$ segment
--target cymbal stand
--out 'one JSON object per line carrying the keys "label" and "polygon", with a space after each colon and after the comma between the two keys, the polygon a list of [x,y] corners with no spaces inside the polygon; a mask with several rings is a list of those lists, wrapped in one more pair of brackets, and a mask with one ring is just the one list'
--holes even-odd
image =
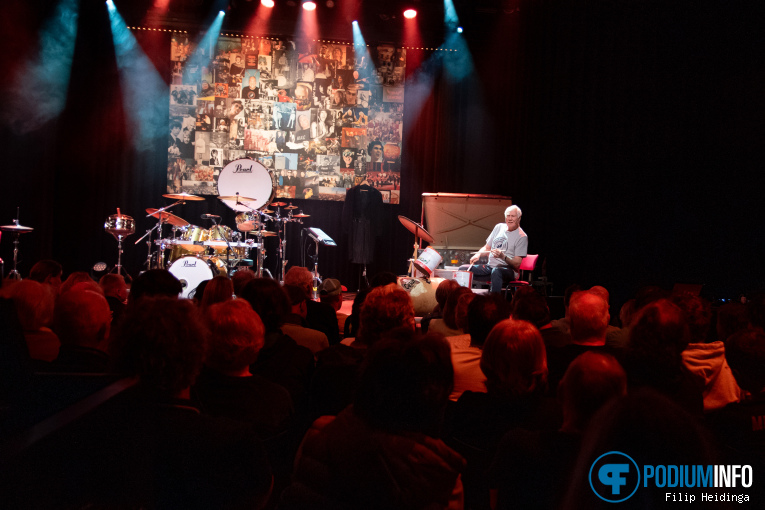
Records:
{"label": "cymbal stand", "polygon": [[315,253],[313,257],[314,263],[314,268],[312,272],[313,276],[312,283],[312,298],[318,298],[318,289],[322,283],[322,279],[319,274],[318,269],[319,248],[320,242],[319,238],[315,237],[308,229],[308,235],[315,243]]}
{"label": "cymbal stand", "polygon": [[[162,238],[161,231],[161,226],[164,222],[160,221],[151,229],[146,231],[144,235],[135,242],[136,245],[144,239],[148,237],[148,239],[146,243],[148,248],[147,259],[144,264],[148,270],[153,269],[152,264],[152,235],[151,235],[154,230],[158,230],[160,239]],[[158,260],[157,267],[155,268],[161,268],[161,261]],[[160,248],[164,251],[164,245]],[[159,253],[158,256],[159,259]]]}
{"label": "cymbal stand", "polygon": [[419,226],[415,224],[415,231],[414,233],[415,237],[413,257],[410,261],[409,271],[410,277],[414,278],[416,275],[416,270],[414,265],[414,261],[418,260],[418,250],[422,243],[420,238],[418,234],[419,230]]}
{"label": "cymbal stand", "polygon": [[118,242],[118,259],[117,264],[110,273],[114,273],[122,275],[124,270],[124,275],[130,280],[130,276],[127,271],[125,270],[121,264],[121,257],[123,253],[122,241],[124,236],[118,234],[117,238]]}
{"label": "cymbal stand", "polygon": [[[14,243],[13,258],[13,270],[8,274],[7,279],[18,280],[22,279],[20,274],[17,269],[18,255],[18,249],[20,233],[18,232],[14,232],[14,238],[13,245]],[[18,225],[18,220],[13,220],[17,223]]]}
{"label": "cymbal stand", "polygon": [[211,217],[209,219],[213,222],[218,233],[223,239],[226,243],[227,247],[226,256],[226,264],[227,270],[231,270],[230,261],[230,255],[233,251],[229,241],[226,237],[225,232],[221,230],[220,225],[215,218]]}

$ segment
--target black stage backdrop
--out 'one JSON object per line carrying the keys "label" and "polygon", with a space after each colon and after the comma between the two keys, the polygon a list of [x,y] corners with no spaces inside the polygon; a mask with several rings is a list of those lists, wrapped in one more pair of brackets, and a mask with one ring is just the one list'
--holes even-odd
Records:
{"label": "black stage backdrop", "polygon": [[[568,2],[557,0],[522,1],[519,12],[498,17],[465,33],[476,69],[462,79],[431,62],[432,89],[424,98],[407,87],[400,205],[388,205],[376,261],[368,270],[405,273],[413,238],[397,221],[399,213],[420,221],[421,192],[484,193],[510,195],[524,211],[522,226],[530,234],[530,252],[540,254],[557,295],[570,283],[606,285],[619,303],[643,284],[704,283],[713,297],[729,297],[763,287],[759,174],[763,166],[765,57],[761,37],[763,6],[757,2],[679,1]],[[20,270],[25,277],[34,262],[45,257],[61,261],[67,273],[90,268],[96,261],[116,262],[116,241],[102,229],[104,220],[118,208],[136,219],[137,231],[125,244],[124,266],[135,276],[146,258],[146,245],[133,243],[154,223],[145,217],[144,208],[166,206],[166,134],[151,149],[138,151],[130,145],[107,13],[103,2],[83,2],[66,108],[59,117],[29,131],[4,115],[0,133],[5,143],[0,194],[0,224],[9,224],[21,206],[21,223],[36,230],[21,237]],[[55,87],[52,83],[17,83],[23,59],[35,52],[38,28],[46,10],[35,4],[14,2],[2,20],[3,48],[0,65],[6,72],[2,89]],[[323,277],[336,277],[355,290],[360,268],[349,264],[340,218],[342,203],[295,200],[309,217],[305,226],[318,226],[339,242],[336,248],[321,248],[319,270]],[[169,33],[141,32],[135,35],[161,75],[170,78]],[[216,200],[209,198],[172,209],[181,217],[206,228],[202,213],[220,214],[232,226],[234,214]],[[303,264],[300,226],[288,225],[289,264]],[[407,74],[416,75],[414,66],[431,58],[432,52],[409,50]],[[0,253],[9,272],[12,259],[12,235],[2,234]],[[268,266],[275,266],[275,241],[268,240]]]}

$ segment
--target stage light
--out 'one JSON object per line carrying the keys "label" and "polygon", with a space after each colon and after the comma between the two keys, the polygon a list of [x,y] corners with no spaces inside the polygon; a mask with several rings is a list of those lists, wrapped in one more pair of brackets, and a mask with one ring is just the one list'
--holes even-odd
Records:
{"label": "stage light", "polygon": [[329,8],[333,8],[335,6],[335,2],[332,0],[327,0],[326,5]]}
{"label": "stage light", "polygon": [[225,12],[222,10],[220,10],[219,13],[219,15],[225,16]]}
{"label": "stage light", "polygon": [[303,9],[304,9],[308,11],[312,11],[316,9],[316,3],[312,1],[307,1],[302,4]]}
{"label": "stage light", "polygon": [[457,33],[463,33],[463,27],[459,26],[461,27],[457,27]]}
{"label": "stage light", "polygon": [[261,5],[267,8],[273,8],[275,4],[274,0],[261,0]]}
{"label": "stage light", "polygon": [[405,18],[410,19],[412,19],[416,17],[417,15],[417,11],[413,9],[406,9],[403,14]]}

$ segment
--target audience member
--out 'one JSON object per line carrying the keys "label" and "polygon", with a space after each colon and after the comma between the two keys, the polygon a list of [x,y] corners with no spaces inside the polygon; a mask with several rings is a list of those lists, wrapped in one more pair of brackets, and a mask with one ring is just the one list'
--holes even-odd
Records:
{"label": "audience member", "polygon": [[281,329],[283,319],[290,310],[289,300],[283,288],[276,281],[269,278],[256,278],[248,283],[242,291],[242,298],[246,300],[261,319],[265,328],[264,346],[259,352],[257,359],[250,367],[250,371],[286,388],[290,393],[295,407],[299,409],[303,403],[314,368],[314,357],[310,350],[297,344],[293,339],[283,333]]}
{"label": "audience member", "polygon": [[106,298],[91,290],[82,290],[76,289],[62,292],[56,301],[54,310],[53,329],[62,344],[57,357],[50,365],[50,370],[54,372],[89,373],[107,373],[111,367],[107,353],[112,319]]}
{"label": "audience member", "polygon": [[328,340],[326,335],[320,331],[306,327],[304,327],[307,313],[307,296],[302,288],[290,285],[285,285],[284,288],[290,301],[291,307],[290,313],[286,313],[282,321],[282,332],[292,338],[298,344],[310,349],[314,355],[329,346]]}
{"label": "audience member", "polygon": [[457,328],[455,315],[457,303],[462,295],[473,292],[471,290],[458,285],[457,287],[452,287],[447,296],[443,313],[443,318],[439,319],[432,319],[428,327],[428,331],[436,332],[447,337],[460,335],[465,333]]}
{"label": "audience member", "polygon": [[173,274],[166,270],[160,269],[152,269],[142,273],[133,280],[128,298],[128,306],[131,306],[142,298],[156,296],[177,297],[183,291],[183,287],[181,283]]}
{"label": "audience member", "polygon": [[571,337],[570,332],[566,333],[557,328],[552,328],[549,308],[544,297],[539,294],[536,290],[530,287],[521,287],[515,291],[513,299],[513,310],[512,315],[515,320],[524,320],[532,323],[537,327],[542,335],[547,350],[564,346],[571,343]]}
{"label": "audience member", "polygon": [[450,399],[456,402],[465,391],[486,392],[485,382],[486,378],[480,367],[482,349],[487,336],[493,327],[499,322],[508,318],[510,314],[510,305],[500,293],[485,293],[474,297],[467,306],[467,326],[470,339],[470,343],[468,347],[457,346],[451,343],[451,357],[454,370],[454,387]]}
{"label": "audience member", "polygon": [[318,419],[306,435],[296,459],[293,483],[283,495],[281,507],[286,510],[309,508],[362,508],[389,509],[462,508],[462,494],[460,473],[464,467],[464,460],[437,437],[452,384],[452,371],[449,359],[449,347],[440,336],[417,337],[408,326],[396,339],[380,339],[370,346],[354,403],[337,416],[326,416]]}
{"label": "audience member", "polygon": [[306,304],[307,308],[306,323],[307,327],[318,330],[325,334],[331,344],[337,344],[340,340],[340,336],[335,311],[331,306],[325,303],[316,302],[312,300],[313,286],[313,274],[304,267],[294,266],[287,271],[284,277],[284,284],[298,287],[304,290],[307,299]]}
{"label": "audience member", "polygon": [[58,338],[49,327],[52,321],[55,295],[55,288],[51,285],[43,284],[33,280],[27,279],[4,286],[0,291],[0,297],[11,299],[14,304],[19,321],[23,329],[26,343],[31,358],[38,361],[51,362],[58,356],[60,342]]}
{"label": "audience member", "polygon": [[232,281],[226,276],[218,275],[208,282],[201,297],[200,305],[203,310],[205,310],[214,304],[221,303],[233,299],[234,291]]}
{"label": "audience member", "polygon": [[234,293],[237,297],[241,297],[241,293],[246,284],[257,277],[256,273],[252,270],[248,268],[238,268],[231,277],[232,285],[233,283]]}
{"label": "audience member", "polygon": [[31,269],[28,279],[41,283],[49,285],[55,290],[54,294],[58,294],[62,281],[61,277],[63,272],[62,266],[58,262],[51,260],[41,260],[34,265]]}
{"label": "audience member", "polygon": [[335,311],[338,324],[338,331],[345,331],[345,323],[349,316],[347,314],[340,312],[343,302],[343,294],[347,289],[341,284],[339,280],[331,278],[327,278],[322,283],[319,289],[320,302],[330,305]]}
{"label": "audience member", "polygon": [[91,277],[87,272],[81,271],[77,271],[70,274],[67,278],[61,285],[59,291],[59,295],[68,292],[76,287],[82,289],[94,290],[95,291],[103,294],[103,291]]}
{"label": "audience member", "polygon": [[103,291],[111,312],[113,321],[115,324],[119,321],[127,302],[128,294],[127,286],[123,276],[121,274],[109,273],[102,276],[99,281],[99,285]]}
{"label": "audience member", "polygon": [[454,280],[444,280],[436,287],[435,298],[437,303],[432,312],[424,316],[421,320],[420,326],[423,333],[427,333],[430,323],[434,319],[442,319],[448,296],[451,291],[459,287],[459,283]]}
{"label": "audience member", "polygon": [[367,295],[374,289],[391,283],[398,284],[398,278],[395,274],[388,272],[381,272],[372,277],[369,283],[369,287],[363,289],[359,291],[353,301],[351,314],[345,324],[344,338],[354,338],[358,335],[359,319],[361,311],[361,307]]}
{"label": "audience member", "polygon": [[466,348],[470,346],[470,339],[468,321],[468,309],[469,305],[475,298],[477,294],[470,292],[460,294],[454,313],[455,324],[458,330],[464,333],[446,338],[452,348]]}
{"label": "audience member", "polygon": [[569,307],[571,296],[576,292],[582,290],[578,284],[573,284],[565,289],[564,296],[564,317],[560,319],[551,320],[551,326],[564,334],[570,334],[569,311]]}
{"label": "audience member", "polygon": [[563,424],[558,431],[530,431],[519,428],[513,429],[503,437],[489,473],[494,509],[508,509],[512,508],[535,509],[561,508],[563,494],[567,486],[580,446],[581,438],[595,413],[611,400],[626,395],[627,389],[626,374],[614,357],[603,353],[585,352],[576,358],[569,366],[561,382],[558,393],[563,412]]}
{"label": "audience member", "polygon": [[716,325],[716,331],[717,339],[724,342],[731,336],[736,333],[747,329],[749,325],[749,318],[746,305],[742,303],[726,303],[717,310]]}

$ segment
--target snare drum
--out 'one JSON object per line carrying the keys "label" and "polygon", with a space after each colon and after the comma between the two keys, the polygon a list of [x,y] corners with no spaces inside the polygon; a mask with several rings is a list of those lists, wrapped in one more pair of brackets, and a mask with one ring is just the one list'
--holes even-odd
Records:
{"label": "snare drum", "polygon": [[272,201],[275,194],[275,184],[273,173],[258,161],[244,158],[230,162],[222,169],[218,178],[217,184],[219,196],[235,196],[238,192],[240,196],[256,199],[252,201],[243,201],[239,204],[234,200],[223,200],[224,203],[232,209],[241,212],[246,212],[252,209],[263,209]]}
{"label": "snare drum", "polygon": [[439,253],[431,247],[426,247],[417,260],[412,262],[417,270],[421,272],[426,277],[432,277],[434,271],[441,263],[443,259]]}
{"label": "snare drum", "polygon": [[106,220],[104,226],[106,232],[110,233],[119,240],[122,238],[132,234],[135,232],[135,222],[132,217],[118,213],[119,214],[109,216]]}
{"label": "snare drum", "polygon": [[202,281],[211,280],[215,275],[226,275],[226,268],[224,263],[218,259],[214,257],[207,259],[191,255],[187,255],[176,260],[168,267],[168,271],[176,277],[181,282],[182,290],[179,296],[183,298],[189,298],[190,295]]}

